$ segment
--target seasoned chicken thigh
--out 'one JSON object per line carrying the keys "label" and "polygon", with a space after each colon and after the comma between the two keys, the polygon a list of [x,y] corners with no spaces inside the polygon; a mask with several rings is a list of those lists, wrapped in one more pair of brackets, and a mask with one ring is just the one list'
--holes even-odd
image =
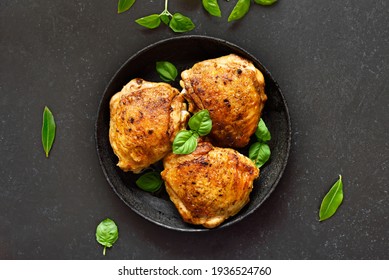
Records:
{"label": "seasoned chicken thigh", "polygon": [[259,170],[250,159],[230,148],[221,148],[213,147],[211,143],[207,142],[200,142],[197,148],[192,154],[186,155],[177,155],[172,153],[163,159],[164,169],[161,174],[171,200],[175,205],[184,221],[197,225],[202,225],[207,228],[215,228],[228,218],[238,213],[249,202],[249,195],[253,187],[253,182],[259,175]]}
{"label": "seasoned chicken thigh", "polygon": [[255,131],[261,115],[267,97],[264,91],[265,82],[262,73],[249,61],[234,54],[229,55],[196,63],[192,68],[181,73],[181,84],[185,98],[189,101],[189,111],[193,113],[203,109],[208,109],[213,123],[212,131],[210,135],[211,140],[214,145],[222,147],[232,147],[236,148],[246,146],[249,141],[251,136]]}
{"label": "seasoned chicken thigh", "polygon": [[112,97],[110,101],[110,120],[109,139],[114,152],[119,159],[118,166],[125,171],[132,171],[137,174],[152,164],[160,160],[170,152],[174,138],[178,131],[184,128],[189,114],[186,110],[186,106],[183,97],[178,90],[165,83],[155,83],[146,81],[138,78],[132,80],[119,92]]}

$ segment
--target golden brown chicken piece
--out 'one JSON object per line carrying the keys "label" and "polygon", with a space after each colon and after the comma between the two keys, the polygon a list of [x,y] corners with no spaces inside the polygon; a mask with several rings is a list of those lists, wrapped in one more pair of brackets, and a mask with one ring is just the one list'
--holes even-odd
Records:
{"label": "golden brown chicken piece", "polygon": [[125,171],[132,171],[137,174],[150,165],[160,160],[171,151],[172,143],[177,132],[185,127],[189,114],[186,110],[184,99],[178,90],[165,83],[158,83],[148,82],[140,78],[132,80],[118,93],[113,96],[110,101],[110,120],[109,139],[114,152],[119,158],[118,166]]}
{"label": "golden brown chicken piece", "polygon": [[250,159],[230,148],[221,148],[213,147],[211,143],[207,142],[200,142],[197,148],[192,154],[186,155],[177,155],[172,153],[165,157],[163,161],[165,170],[160,174],[165,182],[166,189],[171,200],[175,205],[184,221],[196,225],[202,225],[207,228],[215,228],[228,218],[238,213],[249,202],[249,195],[253,187],[253,182],[259,175],[259,170]]}
{"label": "golden brown chicken piece", "polygon": [[181,73],[181,84],[185,98],[189,101],[189,111],[193,113],[203,109],[208,109],[213,123],[212,131],[210,135],[212,143],[217,146],[224,147],[242,147],[247,145],[251,136],[255,131],[261,115],[267,97],[264,91],[265,82],[262,73],[249,61],[234,54],[229,55],[196,63],[192,68]]}

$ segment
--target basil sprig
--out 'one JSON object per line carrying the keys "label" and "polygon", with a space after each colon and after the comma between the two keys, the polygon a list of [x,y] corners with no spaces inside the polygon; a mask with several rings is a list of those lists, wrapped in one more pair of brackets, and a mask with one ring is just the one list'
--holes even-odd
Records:
{"label": "basil sprig", "polygon": [[343,188],[342,177],[343,176],[339,175],[339,178],[331,188],[327,194],[325,196],[322,201],[319,212],[319,221],[323,221],[329,218],[335,214],[338,208],[342,202],[343,200]]}
{"label": "basil sprig", "polygon": [[107,218],[101,222],[100,223],[97,227],[96,230],[96,238],[97,242],[104,246],[103,253],[104,256],[106,254],[106,250],[107,246],[108,248],[112,247],[115,242],[117,241],[118,237],[118,228],[114,221],[108,218]]}
{"label": "basil sprig", "polygon": [[265,123],[262,118],[261,118],[258,124],[255,134],[257,141],[250,146],[249,151],[249,157],[259,169],[261,167],[269,160],[271,153],[270,147],[268,146],[267,142],[271,140],[271,135]]}
{"label": "basil sprig", "polygon": [[160,76],[161,79],[166,82],[174,81],[176,78],[178,74],[178,72],[175,66],[175,65],[170,62],[166,61],[160,61],[156,62],[156,70]]}
{"label": "basil sprig", "polygon": [[149,29],[153,29],[159,27],[162,22],[167,25],[168,25],[170,29],[177,33],[181,33],[190,31],[194,29],[195,25],[189,17],[185,16],[180,13],[175,13],[173,14],[169,12],[168,7],[168,0],[165,0],[165,9],[159,14],[153,14],[134,20],[138,24]]}
{"label": "basil sprig", "polygon": [[198,141],[197,141],[200,136],[204,136],[210,133],[212,126],[212,121],[209,114],[208,110],[204,109],[196,113],[190,118],[188,123],[190,130],[181,130],[176,136],[173,142],[172,149],[174,154],[189,154],[196,150]]}
{"label": "basil sprig", "polygon": [[52,113],[46,105],[43,112],[42,133],[42,144],[47,158],[49,155],[49,153],[52,147],[55,137],[56,129],[56,125],[54,117]]}
{"label": "basil sprig", "polygon": [[136,182],[136,185],[143,190],[149,192],[154,192],[158,191],[161,187],[163,182],[160,173],[154,171],[143,174]]}

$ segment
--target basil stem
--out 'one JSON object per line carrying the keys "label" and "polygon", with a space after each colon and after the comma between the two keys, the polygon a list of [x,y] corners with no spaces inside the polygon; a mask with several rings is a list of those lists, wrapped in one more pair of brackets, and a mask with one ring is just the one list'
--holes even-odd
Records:
{"label": "basil stem", "polygon": [[112,247],[115,242],[117,241],[118,237],[118,228],[114,221],[108,218],[107,218],[101,222],[100,223],[97,227],[96,230],[96,238],[97,242],[104,246],[103,253],[104,256],[106,254],[106,250],[107,246],[108,248]]}
{"label": "basil stem", "polygon": [[319,221],[323,221],[329,218],[335,214],[338,208],[342,202],[343,200],[343,188],[342,177],[343,176],[339,175],[339,178],[331,188],[327,194],[325,196],[322,201],[319,212]]}
{"label": "basil stem", "polygon": [[159,172],[152,171],[154,172],[149,172],[144,174],[136,181],[136,185],[143,190],[149,192],[154,192],[158,191],[161,187],[163,182]]}
{"label": "basil stem", "polygon": [[118,13],[122,13],[130,9],[135,2],[135,0],[119,0],[118,3]]}
{"label": "basil stem", "polygon": [[229,22],[240,19],[246,15],[246,14],[249,10],[251,2],[251,0],[238,0],[237,4],[236,4],[231,13],[229,16],[228,21]]}
{"label": "basil stem", "polygon": [[56,126],[53,114],[52,113],[47,106],[44,109],[43,115],[42,132],[42,143],[47,158],[48,156],[53,144],[55,138]]}

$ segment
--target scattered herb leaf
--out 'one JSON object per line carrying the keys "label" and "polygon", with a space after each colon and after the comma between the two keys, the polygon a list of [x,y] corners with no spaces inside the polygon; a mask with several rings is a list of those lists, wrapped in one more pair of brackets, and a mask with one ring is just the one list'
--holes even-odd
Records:
{"label": "scattered herb leaf", "polygon": [[252,159],[257,167],[258,168],[262,167],[265,163],[269,160],[271,153],[269,146],[265,143],[261,142],[257,142],[250,146],[249,151],[249,158]]}
{"label": "scattered herb leaf", "polygon": [[267,141],[271,140],[271,135],[265,123],[262,118],[261,118],[258,124],[257,129],[255,133],[257,139],[263,142],[267,142]]}
{"label": "scattered herb leaf", "polygon": [[176,78],[178,74],[178,72],[175,66],[171,62],[165,61],[159,61],[157,62],[156,63],[156,70],[160,76],[163,81],[167,82],[174,81]]}
{"label": "scattered herb leaf", "polygon": [[262,5],[264,6],[268,6],[273,4],[277,2],[277,0],[254,0],[256,4]]}
{"label": "scattered herb leaf", "polygon": [[238,0],[238,1],[230,14],[228,18],[228,22],[229,22],[241,19],[243,17],[244,17],[249,10],[251,2],[251,0]]}
{"label": "scattered herb leaf", "polygon": [[212,121],[210,117],[209,111],[205,109],[198,112],[193,115],[190,119],[188,123],[189,126],[191,130],[197,132],[199,136],[204,136],[210,133],[210,132],[212,128]]}
{"label": "scattered herb leaf", "polygon": [[156,14],[152,14],[152,15],[147,16],[137,19],[136,22],[137,23],[142,26],[147,28],[152,29],[157,28],[160,24],[161,22],[160,15]]}
{"label": "scattered herb leaf", "polygon": [[189,154],[193,152],[196,149],[197,145],[197,140],[199,136],[197,133],[191,130],[183,130],[179,132],[178,133],[173,142],[172,149],[174,154]]}
{"label": "scattered herb leaf", "polygon": [[202,0],[202,4],[204,8],[207,12],[213,16],[220,17],[221,17],[221,11],[219,6],[217,0]]}
{"label": "scattered herb leaf", "polygon": [[173,146],[172,147],[173,153],[178,154],[189,154],[196,150],[197,146],[197,140],[200,136],[204,136],[211,132],[212,126],[212,121],[209,114],[208,110],[205,109],[200,111],[195,114],[190,118],[188,123],[190,130],[181,130],[176,136],[173,142]]}
{"label": "scattered herb leaf", "polygon": [[104,246],[103,253],[104,256],[106,254],[106,250],[107,246],[108,248],[112,247],[115,242],[117,241],[118,237],[118,228],[114,221],[108,218],[104,220],[97,226],[96,231],[96,238],[97,242]]}
{"label": "scattered herb leaf", "polygon": [[154,171],[143,174],[136,182],[136,185],[143,190],[149,192],[154,192],[158,191],[161,187],[163,182],[160,173]]}
{"label": "scattered herb leaf", "polygon": [[331,188],[327,194],[325,196],[322,201],[319,213],[319,221],[323,221],[329,218],[335,214],[338,208],[342,202],[343,200],[343,188],[342,177],[343,176],[339,175],[339,178]]}
{"label": "scattered herb leaf", "polygon": [[119,0],[118,3],[118,13],[122,13],[130,9],[135,2],[135,0]]}
{"label": "scattered herb leaf", "polygon": [[258,124],[255,134],[257,141],[250,146],[249,151],[249,157],[255,164],[258,168],[262,167],[269,159],[271,155],[271,151],[270,148],[267,143],[271,139],[271,135],[265,123],[262,118],[261,118]]}
{"label": "scattered herb leaf", "polygon": [[52,113],[46,105],[43,112],[42,134],[42,144],[47,158],[48,156],[53,144],[55,138],[56,126],[53,114]]}
{"label": "scattered herb leaf", "polygon": [[179,13],[175,13],[172,17],[169,23],[169,26],[174,32],[179,33],[187,32],[192,30],[196,27],[195,26],[191,19]]}

